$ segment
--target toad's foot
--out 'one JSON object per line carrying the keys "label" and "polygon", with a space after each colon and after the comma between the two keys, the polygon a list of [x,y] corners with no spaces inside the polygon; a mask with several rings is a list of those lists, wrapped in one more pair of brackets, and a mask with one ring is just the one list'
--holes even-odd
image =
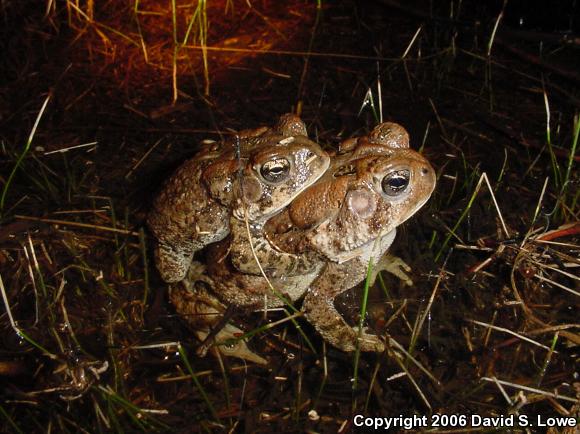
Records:
{"label": "toad's foot", "polygon": [[412,286],[413,282],[410,277],[406,273],[411,272],[411,267],[404,262],[401,258],[390,254],[385,254],[372,269],[370,279],[370,285],[374,284],[376,277],[380,271],[386,271],[397,277],[407,286]]}
{"label": "toad's foot", "polygon": [[[267,360],[250,350],[245,341],[246,340],[239,338],[245,334],[242,330],[230,324],[226,324],[214,337],[214,344],[208,349],[219,352],[219,353],[224,356],[239,358],[262,365],[267,365]],[[204,342],[210,334],[210,330],[196,330],[196,335],[200,341]]]}

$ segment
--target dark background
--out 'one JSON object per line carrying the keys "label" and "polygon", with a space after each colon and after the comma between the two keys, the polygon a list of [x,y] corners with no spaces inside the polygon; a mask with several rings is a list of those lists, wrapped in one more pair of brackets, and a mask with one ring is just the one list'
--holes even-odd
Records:
{"label": "dark background", "polygon": [[[352,428],[353,413],[384,416],[441,413],[577,415],[577,320],[578,208],[577,139],[580,98],[578,1],[437,2],[351,1],[307,1],[211,2],[195,16],[197,2],[166,2],[144,1],[132,3],[113,1],[77,5],[74,1],[3,2],[0,8],[0,178],[2,190],[0,238],[0,276],[18,334],[5,313],[1,313],[0,418],[6,432],[211,431],[273,432],[345,432]],[[207,138],[219,139],[236,130],[272,124],[283,112],[296,111],[307,124],[309,135],[330,151],[344,138],[366,134],[379,120],[379,99],[384,120],[399,122],[410,132],[412,148],[420,149],[438,171],[438,187],[428,204],[400,230],[392,250],[413,266],[414,288],[405,288],[387,275],[372,292],[368,325],[388,334],[412,355],[423,370],[393,347],[382,355],[364,354],[359,360],[326,346],[305,321],[300,322],[319,352],[308,351],[295,329],[286,325],[256,334],[251,345],[270,362],[268,368],[195,355],[197,341],[166,300],[166,288],[154,269],[144,217],[161,182]],[[356,322],[360,290],[353,290],[338,303]],[[509,232],[505,234],[486,185],[474,196],[483,173],[488,177]],[[259,314],[238,314],[237,321],[252,330],[266,323]],[[561,246],[542,244],[532,239],[550,229]],[[207,27],[195,24],[184,43],[190,21],[207,14]],[[514,384],[505,388],[510,404],[490,377]],[[414,325],[425,315],[424,327],[414,335]],[[518,395],[518,385],[540,390]],[[481,323],[495,325],[516,334],[490,329]],[[374,107],[364,103],[372,93]],[[202,42],[209,48],[204,62]],[[284,317],[273,313],[270,322]]]}

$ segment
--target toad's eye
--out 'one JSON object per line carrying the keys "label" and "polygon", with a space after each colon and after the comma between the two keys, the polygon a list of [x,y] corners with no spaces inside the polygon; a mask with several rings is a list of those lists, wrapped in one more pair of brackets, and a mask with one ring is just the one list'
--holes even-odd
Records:
{"label": "toad's eye", "polygon": [[385,193],[389,196],[397,196],[404,192],[407,187],[409,183],[410,178],[410,174],[409,170],[397,170],[387,174],[382,181],[382,188]]}
{"label": "toad's eye", "polygon": [[260,169],[260,174],[266,181],[275,183],[284,181],[288,178],[290,170],[290,162],[285,158],[275,158],[264,163]]}

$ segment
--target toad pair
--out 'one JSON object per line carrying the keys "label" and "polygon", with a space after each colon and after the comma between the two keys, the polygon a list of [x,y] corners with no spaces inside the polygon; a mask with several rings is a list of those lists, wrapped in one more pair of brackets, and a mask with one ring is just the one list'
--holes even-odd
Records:
{"label": "toad pair", "polygon": [[[365,279],[370,259],[375,265],[373,270],[386,269],[408,279],[399,269],[401,262],[382,259],[395,237],[396,227],[413,215],[429,198],[435,186],[435,173],[423,156],[409,149],[408,133],[395,123],[381,123],[367,136],[345,141],[336,155],[331,158],[315,143],[308,139],[303,121],[293,115],[283,115],[276,127],[242,132],[234,139],[208,145],[190,160],[183,164],[168,181],[156,199],[147,222],[156,239],[156,264],[165,282],[181,282],[172,286],[171,298],[179,313],[186,316],[203,337],[218,321],[214,315],[223,313],[223,304],[254,309],[277,307],[304,297],[302,308],[306,317],[329,343],[343,350],[382,351],[385,345],[377,336],[355,329],[346,323],[333,304],[335,297]],[[200,273],[197,266],[190,267],[194,253],[207,246],[205,275]],[[227,326],[216,335],[216,341],[239,334],[239,330],[232,326]],[[201,279],[208,283],[212,293],[192,283]]]}

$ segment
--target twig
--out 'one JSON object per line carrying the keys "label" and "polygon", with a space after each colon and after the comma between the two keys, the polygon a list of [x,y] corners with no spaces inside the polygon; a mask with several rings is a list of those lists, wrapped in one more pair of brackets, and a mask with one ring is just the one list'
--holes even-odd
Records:
{"label": "twig", "polygon": [[[208,51],[228,53],[235,52],[233,53],[261,54],[284,55],[303,57],[305,56],[331,58],[350,59],[393,62],[394,61],[400,61],[400,58],[394,58],[379,56],[367,56],[350,54],[336,53],[309,52],[305,51],[278,50],[272,49],[248,48],[216,47],[208,46],[204,48]],[[186,49],[202,50],[204,47],[197,45],[185,45],[181,48]],[[422,58],[426,59],[427,57]]]}
{"label": "twig", "polygon": [[145,153],[135,164],[127,173],[125,176],[127,180],[133,173],[150,154],[163,140],[163,136],[153,144]]}
{"label": "twig", "polygon": [[44,154],[45,156],[57,153],[65,153],[69,151],[70,150],[96,145],[99,143],[95,141],[96,142],[91,142],[83,144],[68,147],[46,152]]}
{"label": "twig", "polygon": [[401,58],[405,59],[407,55],[411,49],[420,33],[422,29],[422,26],[419,26],[419,27],[412,38],[406,49],[401,57]]}
{"label": "twig", "polygon": [[532,344],[547,350],[548,350],[549,352],[550,348],[533,340],[522,335],[505,328],[474,320],[469,321],[473,323],[484,327],[489,328],[509,334],[528,342]]}
{"label": "twig", "polygon": [[433,409],[430,403],[418,384],[417,383],[401,359],[403,357],[394,357],[395,361],[406,374],[409,380],[413,386],[417,391],[422,400],[429,409]]}
{"label": "twig", "polygon": [[539,394],[542,395],[571,402],[576,403],[580,402],[577,398],[569,397],[564,395],[560,395],[555,393],[542,390],[505,381],[489,377],[482,377],[481,380],[496,383],[514,388],[521,390]]}
{"label": "twig", "polygon": [[570,288],[569,288],[550,279],[544,277],[536,273],[535,278],[548,283],[557,287],[573,294],[579,297],[580,297],[580,292],[575,291]]}
{"label": "twig", "polygon": [[69,221],[55,219],[51,219],[35,217],[20,215],[15,215],[14,217],[20,220],[35,221],[44,223],[62,225],[78,227],[87,228],[104,231],[118,233],[126,235],[139,236],[139,232],[131,231],[123,229],[114,228],[84,223]]}
{"label": "twig", "polygon": [[389,343],[395,348],[402,352],[408,360],[409,360],[429,378],[433,383],[439,387],[443,387],[442,386],[441,382],[425,367],[415,358],[408,352],[406,351],[404,347],[391,337],[389,337]]}

